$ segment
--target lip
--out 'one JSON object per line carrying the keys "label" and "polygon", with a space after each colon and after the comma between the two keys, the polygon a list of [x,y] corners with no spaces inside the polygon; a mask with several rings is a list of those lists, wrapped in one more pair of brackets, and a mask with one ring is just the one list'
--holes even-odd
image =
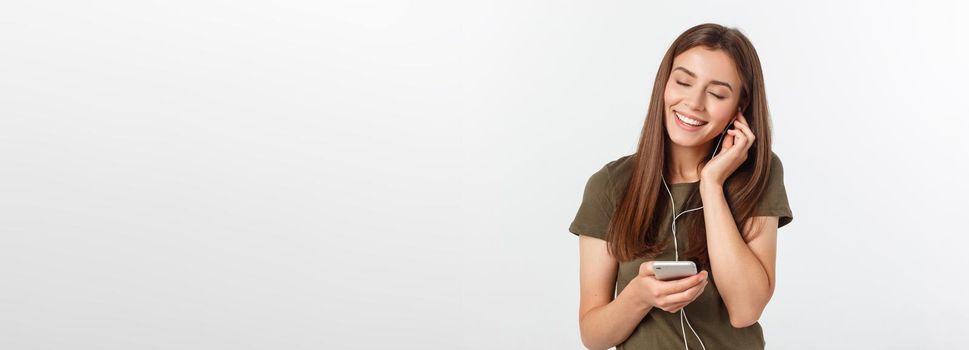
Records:
{"label": "lip", "polygon": [[[697,131],[701,129],[709,123],[699,126],[694,126],[683,123],[675,114],[672,116],[676,124],[686,131],[692,132]],[[699,120],[688,114],[684,113],[680,113],[685,116],[694,119]],[[678,113],[678,111],[674,111],[673,113]]]}

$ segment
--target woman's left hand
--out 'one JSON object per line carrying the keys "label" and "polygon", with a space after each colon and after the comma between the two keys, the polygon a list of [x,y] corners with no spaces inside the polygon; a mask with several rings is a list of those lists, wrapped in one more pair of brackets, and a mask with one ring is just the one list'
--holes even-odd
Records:
{"label": "woman's left hand", "polygon": [[724,136],[723,145],[716,156],[705,165],[701,172],[701,182],[711,183],[723,186],[727,178],[747,159],[748,151],[754,142],[755,137],[742,113],[738,109],[737,119],[733,121],[735,128],[727,131],[728,135]]}

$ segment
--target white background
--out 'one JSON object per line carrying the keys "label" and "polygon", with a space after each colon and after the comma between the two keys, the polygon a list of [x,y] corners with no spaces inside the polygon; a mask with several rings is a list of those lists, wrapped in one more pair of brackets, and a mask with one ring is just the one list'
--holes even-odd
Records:
{"label": "white background", "polygon": [[579,349],[577,238],[566,230],[578,207],[586,179],[608,161],[634,152],[659,60],[677,34],[698,23],[715,22],[740,28],[754,43],[762,60],[774,126],[775,152],[782,158],[794,222],[780,230],[777,291],[761,320],[770,349],[931,348],[962,344],[969,321],[965,274],[967,161],[967,9],[954,3],[922,1],[907,5],[876,1],[789,4],[696,2],[440,1],[255,2],[256,1],[13,1],[0,4],[0,349],[416,349]]}

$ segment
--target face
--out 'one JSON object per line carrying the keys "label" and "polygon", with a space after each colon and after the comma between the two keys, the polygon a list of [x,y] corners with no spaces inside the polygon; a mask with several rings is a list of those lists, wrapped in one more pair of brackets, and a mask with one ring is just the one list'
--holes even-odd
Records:
{"label": "face", "polygon": [[[665,87],[664,98],[665,115],[664,120],[670,139],[678,145],[689,147],[703,146],[712,141],[716,141],[724,130],[737,114],[741,88],[741,80],[733,60],[722,50],[711,50],[701,46],[697,46],[683,52],[674,58],[673,69]],[[678,116],[688,118],[683,122]]]}

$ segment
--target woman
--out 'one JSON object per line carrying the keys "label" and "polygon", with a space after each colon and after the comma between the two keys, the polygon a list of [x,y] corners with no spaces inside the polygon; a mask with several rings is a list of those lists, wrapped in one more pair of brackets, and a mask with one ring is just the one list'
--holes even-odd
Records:
{"label": "woman", "polygon": [[[758,319],[773,294],[776,281],[775,262],[777,229],[793,221],[784,186],[782,164],[771,149],[771,129],[760,61],[750,41],[740,31],[714,24],[701,24],[686,31],[675,40],[660,63],[637,152],[607,163],[588,179],[580,208],[569,230],[580,237],[580,326],[582,342],[590,349],[603,349],[616,346],[620,349],[761,349],[766,345]],[[668,282],[655,279],[653,261],[694,260],[700,273]]]}

